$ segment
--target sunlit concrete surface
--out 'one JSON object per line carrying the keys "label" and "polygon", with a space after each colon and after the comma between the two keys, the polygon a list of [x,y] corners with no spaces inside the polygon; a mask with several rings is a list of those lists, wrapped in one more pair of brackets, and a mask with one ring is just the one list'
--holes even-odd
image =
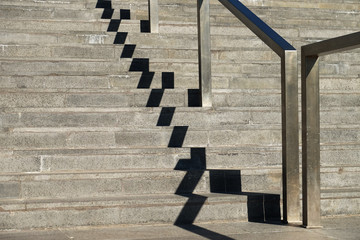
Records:
{"label": "sunlit concrete surface", "polygon": [[230,240],[234,239],[238,240],[248,239],[255,240],[259,239],[276,240],[288,239],[295,240],[314,239],[318,240],[325,239],[360,239],[360,215],[355,217],[337,218],[322,218],[323,228],[319,229],[304,229],[300,224],[286,225],[279,223],[242,222],[230,223],[212,223],[193,225],[176,226],[172,225],[119,226],[103,227],[90,227],[44,230],[32,230],[0,232],[0,239],[3,240],[67,240],[71,239],[78,240],[130,240],[151,239],[168,240],[172,239],[181,240],[193,239]]}

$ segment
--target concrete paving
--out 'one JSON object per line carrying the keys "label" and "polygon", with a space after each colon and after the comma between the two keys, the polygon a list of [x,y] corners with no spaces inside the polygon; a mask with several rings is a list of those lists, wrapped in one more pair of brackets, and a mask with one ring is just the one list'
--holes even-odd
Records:
{"label": "concrete paving", "polygon": [[316,240],[329,239],[347,239],[360,240],[360,216],[351,216],[353,217],[327,218],[322,219],[323,228],[319,229],[304,229],[300,224],[293,224],[285,225],[280,222],[267,223],[253,222],[212,223],[180,226],[168,225],[148,225],[93,227],[66,228],[46,230],[6,231],[0,232],[0,240],[98,240],[148,240],[152,239],[165,240],[176,239],[174,240],[203,239],[218,240],[222,239],[226,240],[249,239],[253,240],[262,239],[272,240],[273,239],[279,240],[286,239],[297,240],[312,239]]}

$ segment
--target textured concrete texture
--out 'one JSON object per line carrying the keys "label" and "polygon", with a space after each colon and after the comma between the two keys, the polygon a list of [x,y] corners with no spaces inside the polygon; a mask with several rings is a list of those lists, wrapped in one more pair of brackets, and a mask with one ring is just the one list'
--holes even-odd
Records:
{"label": "textured concrete texture", "polygon": [[0,232],[0,239],[3,240],[65,240],[97,240],[101,239],[105,240],[148,240],[152,239],[165,240],[188,240],[192,239],[229,240],[241,240],[245,239],[258,240],[256,239],[279,240],[286,239],[301,240],[305,239],[310,240],[326,240],[328,239],[355,240],[359,239],[360,233],[359,225],[360,223],[360,217],[337,218],[326,218],[322,219],[323,228],[317,229],[306,229],[297,224],[285,225],[280,222],[269,222],[265,223],[255,222],[208,223],[176,226],[172,225],[154,225],[132,226],[95,227],[73,228],[69,229],[65,228],[49,230],[27,231],[22,231]]}
{"label": "textured concrete texture", "polygon": [[[160,33],[144,33],[147,18],[147,0],[0,0],[0,229],[60,228],[100,225],[137,224],[172,224],[176,222],[191,222],[197,217],[195,223],[218,221],[245,220],[275,212],[278,220],[281,216],[281,106],[280,58],[216,0],[211,0],[211,37],[212,53],[213,108],[199,108],[196,0],[160,0]],[[323,57],[321,61],[321,215],[328,216],[360,214],[360,132],[359,128],[360,50]],[[298,49],[305,44],[353,32],[359,30],[360,0],[243,0],[246,5]],[[153,235],[155,239],[168,238],[191,239],[197,236],[188,231],[173,227],[168,229],[172,234]],[[302,231],[313,236],[322,237],[321,233],[274,225],[262,224],[259,228],[290,229],[283,233]],[[232,238],[247,232],[217,229],[208,225],[211,231],[220,233],[212,239],[221,238],[224,234]],[[64,237],[59,231],[50,231],[46,236],[35,235],[38,239]],[[138,232],[141,240],[141,228],[121,228],[125,233],[119,239],[127,239],[126,231]],[[258,229],[252,239],[265,238],[267,233]],[[209,237],[205,230],[192,226],[193,232],[205,232],[202,237]],[[160,228],[151,226],[149,231],[162,232]],[[285,239],[280,230],[273,235]],[[101,239],[93,230],[86,233]],[[267,207],[269,196],[272,207]],[[122,230],[112,230],[117,234]]]}

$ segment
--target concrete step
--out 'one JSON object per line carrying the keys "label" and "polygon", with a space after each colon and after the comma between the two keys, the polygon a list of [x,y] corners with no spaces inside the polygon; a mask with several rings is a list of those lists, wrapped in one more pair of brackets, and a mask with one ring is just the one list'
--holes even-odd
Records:
{"label": "concrete step", "polygon": [[[128,44],[136,45],[140,49],[157,49],[178,50],[176,49],[193,51],[197,50],[197,36],[195,31],[191,34],[167,33],[156,34],[128,32],[119,33],[117,37],[115,33],[102,31],[79,31],[55,32],[47,31],[34,33],[23,30],[4,30],[2,35],[0,37],[2,43],[2,51],[6,50],[7,45],[20,45],[24,44],[41,45],[47,44],[70,47],[74,46],[95,45],[109,45],[113,46],[115,41],[115,45]],[[257,37],[253,36],[237,35],[231,36],[225,35],[214,35],[212,38],[212,50],[230,50],[234,51],[245,50],[261,51],[263,50],[269,52],[269,48],[264,44]],[[171,26],[172,30],[175,26]]]}
{"label": "concrete step", "polygon": [[[103,9],[95,9],[91,10],[85,9],[73,9],[69,5],[68,9],[58,8],[58,6],[54,7],[30,6],[25,6],[21,5],[19,6],[15,6],[0,4],[0,19],[30,19],[34,20],[36,19],[41,20],[58,19],[69,20],[71,19],[76,20],[97,19],[101,19],[103,13]],[[116,10],[118,11],[114,11],[114,18],[117,17],[120,19],[120,10]]]}
{"label": "concrete step", "polygon": [[[7,109],[0,113],[2,128],[11,128],[13,132],[31,131],[31,129],[52,128],[99,128],[99,130],[107,128],[125,128],[129,130],[146,129],[155,129],[164,128],[167,126],[189,126],[193,129],[213,130],[218,129],[240,129],[246,127],[261,127],[271,124],[277,126],[281,124],[281,110],[274,108],[236,108],[232,109],[218,108],[219,109],[177,107],[157,108],[137,108],[132,108],[41,108]],[[349,129],[357,127],[360,119],[359,109],[354,107],[348,108],[340,108],[329,107],[322,110],[320,118],[321,129],[327,129],[340,128]]]}
{"label": "concrete step", "polygon": [[[195,107],[199,106],[198,99],[198,90],[152,89],[153,90],[143,89],[137,89],[133,90],[97,91],[92,92],[86,91],[65,92],[33,91],[26,91],[4,92],[0,94],[2,108],[52,108],[85,107],[102,107],[106,108],[133,107]],[[274,91],[256,90],[251,91],[235,90],[213,90],[214,104],[217,107],[253,107],[257,108],[280,107],[280,94],[278,90]],[[356,95],[348,95],[349,105],[355,100]],[[345,101],[345,104],[336,104],[342,106],[347,106]]]}
{"label": "concrete step", "polygon": [[[69,227],[96,225],[133,224],[162,224],[164,223],[177,224],[193,222],[224,221],[246,221],[248,218],[248,210],[247,205],[253,206],[250,210],[254,216],[259,216],[262,208],[256,206],[262,206],[264,195],[255,195],[251,196],[241,195],[213,194],[195,195],[151,195],[120,197],[105,197],[79,198],[59,200],[53,199],[17,201],[1,201],[0,205],[4,211],[0,212],[1,218],[5,220],[1,224],[1,229],[17,229]],[[279,195],[273,194],[268,194],[267,201],[268,205],[278,205],[276,214],[280,215],[279,199]],[[38,219],[38,221],[33,221],[29,219]],[[271,217],[270,211],[268,216]]]}
{"label": "concrete step", "polygon": [[[17,129],[13,132],[9,129],[5,132],[0,132],[0,138],[3,143],[0,149],[7,150],[53,149],[59,149],[66,148],[71,149],[82,148],[86,149],[103,148],[142,148],[171,147],[175,148],[186,147],[222,147],[245,146],[281,146],[281,135],[280,126],[272,127],[266,126],[262,129],[258,127],[245,127],[244,129],[228,130],[216,130],[212,131],[204,130],[192,130],[186,126],[178,126],[159,130],[132,130],[126,131],[122,128],[45,128]],[[329,140],[328,138],[334,135],[334,130],[324,133],[324,142],[336,142],[336,140],[346,143],[351,143],[357,140],[359,133],[357,129],[337,130],[344,136],[340,136],[335,140]],[[349,135],[350,139],[345,138]]]}
{"label": "concrete step", "polygon": [[[52,162],[51,157],[58,157],[62,159],[71,159],[72,156],[84,157],[91,156],[98,156],[103,159],[110,155],[128,156],[132,159],[137,155],[147,158],[158,157],[162,160],[164,155],[169,157],[168,162],[159,161],[153,164],[148,162],[144,165],[139,164],[139,167],[147,168],[144,166],[152,167],[159,166],[156,168],[173,168],[173,163],[179,159],[190,159],[191,149],[185,148],[148,148],[144,149],[130,148],[131,149],[98,147],[99,148],[86,149],[82,148],[74,149],[63,148],[55,149],[24,149],[2,150],[1,154],[2,158],[1,165],[4,172],[36,172],[40,171],[40,161],[41,157],[46,158],[50,157],[48,164],[59,164],[56,162]],[[259,147],[241,146],[236,147],[206,147],[207,167],[215,169],[220,169],[224,166],[229,169],[244,168],[253,168],[261,165],[268,166],[279,166],[281,157],[281,146],[263,146]],[[332,167],[354,166],[358,165],[359,144],[321,144],[321,165],[325,167]],[[108,166],[106,169],[111,169],[106,163],[98,165],[84,167],[84,169],[98,169],[98,166]],[[67,168],[61,165],[53,166],[52,169],[69,170],[75,165]],[[128,168],[136,168],[136,166],[124,163],[123,167]],[[255,160],[247,161],[245,160],[247,156]],[[238,159],[244,159],[244,165],[242,162]],[[133,163],[130,160],[129,164]],[[112,158],[110,157],[110,163]]]}
{"label": "concrete step", "polygon": [[[14,154],[2,155],[1,165],[4,173],[19,173],[23,172],[44,173],[69,172],[76,171],[114,171],[130,169],[158,169],[162,168],[167,169],[190,169],[199,166],[202,159],[205,163],[207,169],[228,170],[253,169],[281,168],[281,152],[279,147],[263,147],[214,148],[187,148],[175,149],[171,148],[137,149],[115,149],[109,150],[106,154],[105,150],[95,149],[86,151],[85,149],[73,150],[60,150],[56,152],[50,150],[46,151],[18,151]],[[22,164],[27,161],[26,165]]]}
{"label": "concrete step", "polygon": [[[49,173],[79,171],[115,171],[129,169],[173,169],[179,166],[184,169],[189,168],[196,167],[201,159],[201,154],[205,154],[206,168],[209,169],[228,170],[257,169],[269,169],[273,168],[280,169],[282,160],[281,147],[250,147],[243,146],[241,147],[227,147],[219,148],[215,147],[199,148],[183,148],[179,149],[169,148],[158,148],[138,149],[134,148],[126,149],[71,149],[45,150],[18,150],[13,153],[3,153],[1,159],[0,165],[3,173]],[[335,168],[341,175],[345,167],[349,169],[355,166],[359,167],[359,146],[354,146],[350,149],[348,145],[343,146],[339,145],[334,149],[323,149],[327,146],[322,147],[321,154],[321,166],[325,168]],[[332,147],[328,144],[327,148]]]}
{"label": "concrete step", "polygon": [[[170,108],[117,108],[113,109],[95,108],[81,108],[43,109],[39,108],[35,109],[10,109],[0,113],[2,121],[2,127],[7,128],[19,129],[34,128],[70,128],[74,127],[93,128],[108,128],[112,127],[117,128],[125,127],[127,129],[157,129],[168,126],[176,126],[189,125],[193,129],[217,129],[226,128],[233,129],[242,128],[243,125],[249,125],[280,124],[280,108],[276,111],[273,109],[232,109],[234,110],[198,108],[168,107]],[[358,116],[356,112],[347,112],[348,116]],[[341,120],[338,116],[337,120]]]}
{"label": "concrete step", "polygon": [[106,19],[99,19],[77,20],[60,20],[56,19],[40,20],[25,20],[20,19],[16,20],[12,19],[3,19],[0,28],[1,31],[6,30],[21,30],[41,32],[49,32],[82,31],[92,31],[131,32],[140,32],[140,22],[137,20],[132,20],[116,21],[112,23],[109,27],[110,20]]}
{"label": "concrete step", "polygon": [[[80,91],[87,90],[91,92],[95,92],[119,90],[122,91],[126,89],[128,90],[141,89],[161,89],[164,87],[173,87],[179,89],[195,89],[199,87],[199,81],[197,76],[181,76],[179,72],[175,78],[173,73],[169,72],[151,72],[147,73],[135,72],[120,74],[112,75],[93,75],[73,76],[75,75],[59,76],[54,75],[52,76],[0,76],[1,91],[13,91],[16,89],[31,89],[39,91],[76,91],[76,89]],[[215,76],[213,79],[215,88],[216,85],[221,86],[227,83],[228,84],[231,78],[222,76]],[[257,81],[263,83],[263,85],[257,84],[258,87],[264,86],[273,87],[273,89],[278,81],[273,79],[264,79]],[[256,84],[249,80],[248,87],[252,87],[256,88]]]}
{"label": "concrete step", "polygon": [[[310,9],[294,8],[290,12],[283,8],[279,9],[264,7],[251,7],[251,10],[266,23],[277,30],[277,28],[297,28],[301,27],[312,28],[320,28],[325,25],[330,29],[332,28],[355,29],[358,27],[358,23],[357,18],[359,17],[359,13],[354,11],[345,11],[330,9],[332,10]],[[160,6],[160,11],[159,18],[161,23],[171,22],[186,23],[196,23],[196,7],[191,9],[187,6]],[[215,7],[211,6],[211,12],[210,17],[211,25],[238,26],[244,26],[237,18],[224,7],[222,6]],[[337,17],[342,20],[333,19]],[[317,18],[313,17],[315,16],[320,16]],[[307,12],[304,14],[301,12]],[[332,14],[333,18],[330,17]]]}
{"label": "concrete step", "polygon": [[59,0],[40,0],[42,1],[32,0],[15,1],[7,0],[3,0],[2,2],[1,0],[1,5],[6,6],[17,6],[40,7],[50,7],[65,8],[81,9],[85,7],[85,1],[79,0],[65,0],[67,1]]}
{"label": "concrete step", "polygon": [[[165,72],[174,72],[175,77],[178,75],[197,78],[198,74],[198,62],[194,59],[158,59],[150,60],[146,58],[141,58],[131,59],[124,58],[113,61],[99,61],[99,59],[89,59],[81,61],[78,59],[58,59],[49,61],[43,60],[34,60],[30,61],[22,60],[4,60],[0,62],[0,67],[2,71],[1,76],[7,76],[11,75],[24,76],[57,75],[65,76],[68,75],[76,76],[87,75],[97,76],[102,75],[123,75],[129,72]],[[216,76],[227,76],[245,78],[245,77],[258,78],[280,78],[281,68],[279,62],[267,61],[256,61],[252,60],[243,62],[230,62],[226,60],[213,61],[212,68],[212,73]],[[333,78],[337,77],[342,78],[351,78],[356,79],[360,70],[360,64],[357,62],[342,62],[332,63],[322,61],[320,65],[320,74],[324,77],[329,78]]]}
{"label": "concrete step", "polygon": [[[281,146],[281,131],[279,125],[243,125],[243,127],[235,129],[221,129],[217,130],[196,129],[192,130],[190,126],[178,126],[168,128],[143,130],[144,129],[127,130],[121,127],[99,128],[34,128],[4,129],[0,134],[0,138],[3,143],[1,147],[4,150],[56,149],[66,148],[71,149],[82,148],[86,149],[103,148],[142,148],[171,147],[175,148],[186,147],[218,147],[265,146]],[[358,145],[360,133],[358,126],[353,127],[345,126],[343,129],[337,126],[330,128],[321,128],[320,140],[322,144],[333,145]]]}
{"label": "concrete step", "polygon": [[[43,60],[47,59],[51,60],[60,59],[75,59],[90,60],[88,59],[114,61],[125,58],[147,58],[152,60],[150,61],[163,61],[166,59],[177,61],[181,60],[190,59],[197,63],[198,59],[198,53],[197,49],[191,49],[171,48],[167,49],[163,48],[159,49],[155,48],[142,47],[141,45],[132,44],[120,45],[97,45],[99,46],[69,45],[53,44],[49,45],[21,44],[4,44],[0,53],[0,58],[4,60],[7,59],[24,59]],[[214,49],[212,52],[212,59],[214,63],[228,60],[233,62],[268,61],[278,62],[279,60],[278,56],[270,50],[258,51],[245,49],[239,50]]]}
{"label": "concrete step", "polygon": [[[239,195],[207,194],[201,193],[201,195],[182,195],[182,197],[174,195],[159,195],[155,196],[149,195],[138,196],[108,197],[78,198],[64,199],[30,199],[26,200],[16,199],[4,199],[0,201],[1,207],[4,210],[0,213],[7,224],[2,225],[2,229],[18,228],[30,228],[45,227],[41,224],[48,224],[45,226],[55,227],[64,226],[62,220],[64,215],[70,218],[65,218],[67,226],[75,226],[93,224],[100,225],[104,224],[114,224],[114,220],[112,216],[111,223],[105,222],[108,220],[105,216],[111,216],[110,212],[116,212],[119,207],[124,211],[132,211],[128,208],[139,210],[142,218],[136,217],[143,220],[140,222],[133,222],[128,219],[122,222],[116,224],[148,223],[153,220],[164,223],[164,221],[154,217],[157,212],[147,213],[139,209],[154,210],[154,206],[161,206],[161,216],[165,216],[169,220],[168,212],[166,206],[173,211],[178,210],[176,216],[180,215],[181,209],[186,208],[189,200],[193,203],[193,207],[199,199],[199,208],[203,206],[197,221],[205,220],[201,216],[212,204],[216,204],[220,208],[223,214],[226,210],[221,203],[222,202],[232,206],[231,211],[238,213],[242,210],[253,211],[264,204],[269,198],[276,201],[277,208],[280,213],[279,195],[273,194],[258,194],[250,192],[246,192]],[[359,201],[359,188],[344,188],[338,189],[331,188],[322,190],[321,197],[321,208],[323,216],[336,215],[345,215],[357,213],[356,212]],[[102,220],[91,223],[84,221],[90,217],[80,217],[89,215],[92,216],[96,215],[96,219]],[[35,216],[48,221],[25,221],[33,216]],[[247,220],[251,214],[245,212],[243,220]],[[240,203],[244,203],[244,207],[237,206],[234,202]],[[126,215],[133,216],[134,212],[127,212]],[[171,218],[170,222],[175,222],[178,218]],[[75,218],[72,214],[74,210],[77,213]],[[225,220],[220,218],[212,219],[213,220]],[[145,217],[151,215],[151,220]],[[224,215],[214,214],[218,217]],[[79,225],[78,219],[82,220]],[[55,213],[57,217],[51,216]],[[178,200],[183,198],[183,202]],[[259,201],[256,205],[254,201]],[[334,208],[334,204],[339,207]],[[100,217],[103,213],[105,217]],[[125,219],[120,217],[115,219]],[[211,211],[214,213],[214,207]],[[232,220],[231,217],[226,220]],[[236,219],[239,220],[238,214]]]}
{"label": "concrete step", "polygon": [[341,189],[325,189],[321,191],[321,216],[341,216],[356,215],[360,214],[359,208],[360,200],[360,188],[345,188]]}
{"label": "concrete step", "polygon": [[[232,179],[231,187],[239,191],[279,191],[281,187],[281,167],[257,166],[254,168],[235,168],[209,169],[197,170],[197,168],[185,168],[185,164],[179,161],[175,170],[171,169],[156,169],[152,168],[140,169],[129,169],[92,171],[88,171],[76,169],[69,171],[50,172],[45,167],[43,172],[23,173],[2,173],[0,176],[0,181],[3,191],[1,195],[2,199],[31,199],[80,197],[101,196],[108,197],[120,195],[145,194],[178,193],[178,194],[195,192],[200,194],[222,186],[215,186],[221,184],[222,178],[227,178]],[[330,192],[334,189],[338,191],[345,190],[350,191],[354,188],[359,188],[359,173],[360,165],[356,166],[328,167],[321,167],[321,178],[322,184],[321,188]]]}
{"label": "concrete step", "polygon": [[[281,168],[268,168],[227,170],[195,169],[183,169],[179,170],[167,169],[129,169],[113,171],[96,171],[92,172],[80,171],[76,171],[52,173],[5,173],[0,175],[0,184],[3,190],[1,196],[2,200],[13,199],[37,199],[56,198],[60,199],[73,198],[98,197],[109,197],[150,194],[188,194],[192,193],[197,194],[226,191],[230,193],[243,191],[248,192],[281,191]],[[342,176],[346,176],[354,180],[358,179],[358,172],[350,173],[344,168]],[[334,187],[343,186],[345,183],[337,183]],[[227,187],[225,182],[231,179],[231,183]],[[338,173],[328,174],[324,177],[336,175]]]}
{"label": "concrete step", "polygon": [[[38,91],[66,91],[86,90],[93,92],[96,90],[111,90],[109,91],[130,89],[132,90],[137,88],[142,89],[146,88],[153,89],[161,89],[165,83],[172,86],[177,89],[195,89],[199,87],[198,76],[186,76],[179,72],[175,73],[167,72],[151,72],[147,73],[135,72],[112,75],[93,75],[75,76],[73,75],[59,76],[54,75],[50,76],[18,76],[14,75],[0,76],[1,91],[13,91],[16,89],[32,89]],[[250,90],[281,89],[280,77],[251,77],[245,74],[228,75],[212,72],[212,83],[213,89],[246,89]],[[321,94],[328,93],[357,93],[360,88],[360,79],[350,77],[346,74],[342,76],[322,76],[320,83]]]}
{"label": "concrete step", "polygon": [[[99,107],[109,108],[130,107],[195,107],[199,106],[199,92],[195,89],[160,89],[108,90],[104,91],[104,89],[91,91],[87,90],[82,91],[78,90],[68,92],[48,90],[30,90],[20,88],[6,91],[3,90],[0,94],[0,107],[5,108],[44,108]],[[260,89],[255,90],[225,89],[213,89],[213,97],[214,107],[237,107],[244,108],[248,107],[255,108],[276,108],[281,106],[281,95],[278,89],[274,90]],[[330,93],[321,94],[320,102],[322,108],[329,107],[359,107],[358,96],[356,92],[347,93],[343,92]]]}
{"label": "concrete step", "polygon": [[[5,30],[0,37],[2,43],[1,48],[1,53],[4,57],[19,54],[20,45],[26,44],[21,48],[25,48],[29,44],[35,47],[44,45],[57,46],[52,54],[57,57],[65,57],[94,56],[94,54],[84,52],[89,45],[93,47],[101,45],[112,45],[104,47],[119,49],[123,48],[122,44],[127,44],[136,45],[133,54],[138,54],[145,53],[143,57],[160,58],[159,53],[163,51],[169,51],[163,55],[172,58],[196,58],[197,40],[196,31],[190,30],[191,34],[182,34],[187,31],[178,26],[168,25],[169,29],[180,29],[178,33],[163,33],[159,34],[139,33],[134,32],[130,33],[123,32],[117,37],[115,33],[109,32],[94,31],[60,32],[36,33],[19,30]],[[213,59],[237,61],[244,59],[241,61],[262,60],[268,60],[279,61],[279,58],[260,40],[250,32],[245,29],[229,28],[220,27],[218,28],[213,28],[212,43]],[[334,37],[355,32],[355,30],[304,30],[298,31],[285,29],[289,40],[294,39],[292,42],[295,47],[299,48],[303,45],[312,43],[330,37]],[[332,62],[340,60],[348,62],[358,62],[359,49],[351,52],[327,56],[324,59]],[[48,49],[46,49],[40,51],[34,52],[29,49],[25,49],[23,55],[28,56],[29,54],[51,56]],[[76,52],[65,52],[64,47],[73,48]],[[122,51],[119,51],[116,56],[120,58]],[[108,58],[105,51],[101,56]],[[128,52],[130,55],[130,49],[128,45]],[[144,51],[149,51],[147,55]],[[156,51],[150,49],[152,49],[159,49]]]}

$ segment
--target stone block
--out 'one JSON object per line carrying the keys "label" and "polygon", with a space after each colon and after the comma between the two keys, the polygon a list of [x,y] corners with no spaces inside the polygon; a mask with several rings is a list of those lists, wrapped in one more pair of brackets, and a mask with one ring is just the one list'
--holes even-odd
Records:
{"label": "stone block", "polygon": [[56,35],[52,35],[43,33],[30,33],[20,32],[2,31],[2,33],[0,36],[0,41],[4,44],[53,44],[58,42],[58,38]]}
{"label": "stone block", "polygon": [[0,159],[0,168],[2,172],[2,173],[11,172],[39,172],[40,170],[41,160],[40,162],[40,157],[35,157],[27,156],[23,157],[15,156],[1,156]]}
{"label": "stone block", "polygon": [[7,129],[19,126],[20,125],[19,118],[20,118],[19,114],[13,113],[1,113],[0,111],[0,129]]}
{"label": "stone block", "polygon": [[0,107],[8,107],[6,108],[13,107],[63,107],[64,105],[65,94],[59,93],[0,93]]}
{"label": "stone block", "polygon": [[131,132],[115,133],[115,137],[117,146],[119,147],[123,147],[127,148],[132,147],[149,147],[154,146],[163,147],[167,146],[170,138],[170,132],[165,133],[157,131],[144,131],[142,132]]}
{"label": "stone block", "polygon": [[129,107],[133,105],[134,103],[134,97],[132,93],[122,93],[114,94],[116,93],[112,93],[110,94],[68,94],[66,98],[66,106],[77,107]]}
{"label": "stone block", "polygon": [[2,69],[4,74],[10,74],[17,73],[17,75],[26,75],[24,76],[33,75],[67,75],[71,74],[80,75],[88,75],[93,74],[97,75],[102,74],[118,74],[128,70],[130,65],[128,61],[116,62],[94,62],[78,61],[80,62],[72,61],[34,61],[28,62],[6,61],[8,62],[3,61],[0,65]]}
{"label": "stone block", "polygon": [[321,187],[324,189],[358,189],[360,185],[359,182],[359,177],[359,167],[341,167],[337,168],[323,168],[321,174]]}
{"label": "stone block", "polygon": [[48,179],[45,175],[43,180],[37,180],[35,179],[31,181],[29,180],[22,182],[21,187],[21,191],[22,197],[26,199],[33,198],[69,198],[84,197],[89,196],[96,197],[117,196],[121,194],[123,187],[121,181],[113,179],[100,178],[90,179],[76,179],[70,180],[62,179]]}
{"label": "stone block", "polygon": [[102,59],[113,60],[117,58],[119,56],[115,56],[115,48],[113,47],[96,47],[98,48],[90,47],[76,47],[66,46],[64,47],[57,47],[52,50],[53,52],[53,56],[56,58],[77,58],[98,59]]}
{"label": "stone block", "polygon": [[321,163],[321,166],[328,167],[332,166],[332,167],[353,166],[359,165],[360,152],[355,149],[356,150],[347,149],[344,149],[340,150],[326,150],[321,151],[321,155],[320,159]]}
{"label": "stone block", "polygon": [[358,129],[342,129],[336,128],[338,129],[321,129],[320,134],[320,142],[329,144],[330,143],[334,143],[349,144],[359,142],[360,134],[360,130]]}
{"label": "stone block", "polygon": [[86,127],[116,127],[119,119],[121,118],[120,124],[125,124],[130,122],[130,120],[126,120],[131,117],[123,114],[122,115],[115,113],[74,113],[74,112],[63,114],[65,113],[42,113],[26,112],[21,114],[21,122],[23,126],[30,127]]}
{"label": "stone block", "polygon": [[115,142],[114,133],[112,132],[74,132],[69,134],[66,140],[66,145],[71,148],[75,147],[80,148],[78,147],[87,148],[93,147],[98,148],[111,148],[115,146]]}
{"label": "stone block", "polygon": [[21,187],[19,182],[14,182],[11,181],[7,182],[0,182],[0,198],[6,199],[9,198],[19,198],[21,195]]}
{"label": "stone block", "polygon": [[233,169],[256,168],[274,167],[281,168],[282,158],[280,151],[272,151],[268,149],[260,149],[252,151],[241,151],[235,148],[233,149],[225,150],[220,150],[216,151],[210,149],[207,154],[207,168],[212,169],[220,169],[226,167],[226,168]]}
{"label": "stone block", "polygon": [[320,107],[358,107],[360,104],[360,100],[357,94],[349,93],[345,94],[340,94],[342,95],[336,94],[326,94],[320,95]]}
{"label": "stone block", "polygon": [[13,45],[0,45],[0,57],[5,58],[49,58],[52,56],[51,52],[51,48],[47,47],[33,46],[25,45],[27,46]]}
{"label": "stone block", "polygon": [[8,88],[13,89],[21,88],[36,89],[77,89],[81,88],[86,89],[108,89],[110,84],[107,77],[99,76],[0,76],[0,81],[1,85],[4,89]]}
{"label": "stone block", "polygon": [[2,143],[1,148],[4,149],[33,149],[54,148],[60,148],[65,146],[66,140],[66,134],[62,133],[15,133],[13,134],[0,134],[0,139]]}
{"label": "stone block", "polygon": [[78,156],[46,156],[42,157],[42,172],[67,171],[83,171],[88,170],[92,171],[107,170],[135,169],[158,168],[162,168],[173,169],[180,158],[186,158],[188,154],[152,154],[140,153],[136,154],[131,152],[127,154],[110,155]]}
{"label": "stone block", "polygon": [[[1,222],[0,229],[24,229],[43,228],[48,227],[52,228],[61,227],[77,226],[96,225],[106,225],[115,224],[119,223],[115,220],[119,218],[119,209],[115,208],[103,208],[101,209],[90,209],[87,211],[82,210],[82,211],[73,209],[60,211],[55,209],[53,210],[49,210],[31,211],[30,213],[26,211],[21,211],[16,214],[12,216],[8,213],[0,213],[2,218],[2,219],[6,220]],[[32,220],[37,218],[37,221]]]}
{"label": "stone block", "polygon": [[230,146],[253,145],[258,145],[277,146],[281,144],[281,133],[280,129],[278,130],[265,130],[253,129],[255,130],[235,131],[226,130],[220,131],[213,131],[209,132],[209,144],[211,147]]}
{"label": "stone block", "polygon": [[250,94],[236,93],[237,92],[230,94],[226,94],[226,101],[228,105],[226,106],[235,107],[279,107],[280,109],[281,103],[281,95],[279,94],[269,94],[265,95],[259,94]]}

